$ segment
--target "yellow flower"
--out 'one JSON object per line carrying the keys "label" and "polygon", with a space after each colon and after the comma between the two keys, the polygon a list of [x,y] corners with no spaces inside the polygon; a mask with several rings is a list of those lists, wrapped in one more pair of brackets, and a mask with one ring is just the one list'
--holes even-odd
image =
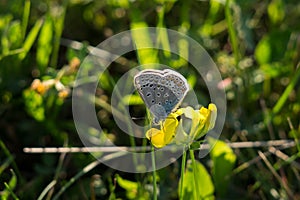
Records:
{"label": "yellow flower", "polygon": [[[208,108],[203,107],[202,106],[200,110],[195,110],[191,107],[189,107],[183,108],[183,113],[186,118],[191,120],[189,127],[185,128],[188,129],[188,134],[184,133],[184,134],[188,135],[188,139],[186,139],[185,143],[191,143],[196,140],[203,136],[210,130],[214,127],[217,114],[217,107],[213,104],[209,104]],[[178,134],[182,134],[182,131],[178,132]],[[182,138],[181,140],[180,138],[181,142],[182,144]],[[185,122],[183,121],[184,126]]]}
{"label": "yellow flower", "polygon": [[146,134],[147,139],[149,139],[154,146],[158,148],[161,148],[168,144],[172,141],[176,134],[176,132],[179,122],[177,118],[178,116],[182,115],[182,110],[180,109],[175,112],[170,114],[162,124],[161,122],[161,129],[152,128],[147,131]]}
{"label": "yellow flower", "polygon": [[[203,136],[210,130],[214,127],[217,114],[217,107],[213,104],[209,104],[208,108],[203,107],[199,110],[195,110],[191,107],[182,108],[173,113],[171,113],[161,125],[160,130],[156,128],[151,128],[146,132],[146,136],[156,148],[161,148],[170,143],[174,140],[178,144],[190,144],[196,140]],[[183,128],[187,119],[191,119],[191,123],[186,123],[190,127]],[[182,120],[179,120],[179,116],[184,115],[186,119]],[[188,129],[188,135],[184,130]]]}
{"label": "yellow flower", "polygon": [[204,107],[202,107],[199,111],[200,115],[199,126],[196,134],[195,139],[197,139],[201,137],[207,133],[210,130],[214,127],[217,115],[217,106],[216,108],[215,104],[209,104],[208,109]]}

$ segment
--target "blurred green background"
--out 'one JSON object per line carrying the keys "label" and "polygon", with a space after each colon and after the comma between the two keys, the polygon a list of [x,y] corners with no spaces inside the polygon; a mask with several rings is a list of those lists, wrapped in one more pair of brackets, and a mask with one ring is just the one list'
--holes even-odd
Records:
{"label": "blurred green background", "polygon": [[[218,1],[166,0],[145,1],[113,0],[55,0],[51,1],[21,0],[0,0],[0,173],[0,199],[150,199],[152,192],[152,173],[134,175],[113,170],[103,165],[93,166],[95,160],[91,155],[82,153],[70,154],[28,154],[23,152],[23,147],[82,146],[75,129],[72,117],[71,93],[78,68],[91,47],[120,32],[143,26],[165,27],[188,35],[201,44],[209,53],[218,67],[224,80],[227,97],[227,106],[226,121],[220,140],[228,142],[255,141],[286,139],[298,141],[300,130],[300,71],[299,67],[300,49],[300,2],[296,0],[271,0],[267,1],[237,0]],[[199,177],[203,185],[211,184],[212,192],[209,197],[201,196],[202,199],[300,199],[300,145],[278,150],[276,154],[268,147],[233,149],[236,160],[229,169],[223,169],[223,161],[217,162],[212,155],[200,160],[199,170],[206,174]],[[97,111],[108,136],[118,144],[128,146],[132,144],[115,126],[111,114],[105,105],[109,104],[114,82],[133,66],[145,62],[143,52],[134,52],[124,56],[122,62],[113,63],[108,74],[99,80],[104,86],[97,91]],[[157,171],[157,178],[159,190],[159,199],[178,199],[178,183],[180,175],[180,159],[169,166]],[[201,103],[206,106],[210,101],[205,84],[197,79],[197,75],[186,62],[179,59],[166,62],[185,76],[193,86]],[[144,113],[145,109],[141,101],[134,104],[136,113]],[[223,170],[228,174],[217,175]]]}

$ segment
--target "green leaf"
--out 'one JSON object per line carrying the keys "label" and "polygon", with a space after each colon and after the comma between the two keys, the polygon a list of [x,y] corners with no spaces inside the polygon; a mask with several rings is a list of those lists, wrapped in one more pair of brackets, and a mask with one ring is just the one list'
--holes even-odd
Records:
{"label": "green leaf", "polygon": [[21,26],[19,21],[13,21],[6,25],[1,38],[1,44],[2,54],[4,55],[8,55],[10,52],[10,50],[18,48],[21,44],[22,43],[22,39],[20,34],[21,30]]}
{"label": "green leaf", "polygon": [[17,177],[13,170],[11,170],[12,176],[9,182],[8,183],[4,183],[6,189],[5,190],[0,193],[2,193],[1,198],[2,199],[4,200],[9,199],[10,194],[13,198],[14,199],[18,199],[18,197],[14,194],[13,190],[14,190],[17,184]]}
{"label": "green leaf", "polygon": [[131,15],[130,15],[132,22],[130,26],[131,26],[131,32],[133,40],[137,53],[139,61],[140,64],[157,63],[158,63],[157,52],[152,43],[152,41],[149,33],[146,28],[148,27],[147,23],[142,19],[142,13],[138,9],[133,7],[131,11]]}
{"label": "green leaf", "polygon": [[37,50],[36,59],[40,72],[43,73],[46,69],[50,59],[50,57],[52,50],[53,24],[52,20],[50,16],[47,16],[42,26],[38,41]]}
{"label": "green leaf", "polygon": [[[52,55],[49,66],[56,68],[59,54],[60,43],[62,34],[64,27],[66,11],[68,5],[70,1],[62,1],[61,6],[57,7],[54,7],[52,11],[51,9],[50,11],[52,14],[53,20],[55,23],[53,24],[54,30],[53,44]],[[57,13],[55,14],[52,13]]]}
{"label": "green leaf", "polygon": [[272,1],[268,6],[268,15],[272,23],[275,23],[273,24],[279,23],[283,20],[285,16],[284,3],[282,0],[272,0]]}
{"label": "green leaf", "polygon": [[1,31],[7,27],[13,18],[13,15],[12,14],[8,14],[6,15],[1,15],[0,20],[0,29]]}
{"label": "green leaf", "polygon": [[118,184],[124,189],[126,190],[126,195],[128,199],[135,199],[137,197],[138,189],[138,183],[136,182],[130,181],[122,178],[118,175],[116,175],[116,179]]}
{"label": "green leaf", "polygon": [[179,40],[178,41],[177,46],[178,44],[179,55],[178,59],[171,59],[170,63],[170,67],[171,66],[175,68],[179,68],[183,66],[187,65],[187,61],[183,58],[188,58],[189,52],[189,44],[187,40],[183,38]]}
{"label": "green leaf", "polygon": [[290,73],[291,73],[292,66],[281,64],[283,63],[275,62],[271,62],[273,63],[262,64],[260,67],[260,69],[266,77],[272,78],[276,78],[276,77],[288,75]]}
{"label": "green leaf", "polygon": [[122,98],[122,103],[125,105],[139,105],[143,104],[143,101],[139,95],[135,94],[131,95],[127,95],[123,97],[125,98]]}
{"label": "green leaf", "polygon": [[261,64],[265,64],[269,62],[270,62],[271,58],[272,51],[270,42],[268,37],[264,37],[258,44],[255,50],[255,56],[257,61]]}
{"label": "green leaf", "polygon": [[232,0],[226,0],[225,7],[225,16],[228,28],[229,38],[230,36],[230,41],[232,48],[235,60],[235,64],[236,64],[240,61],[241,55],[241,53],[239,47],[239,39],[237,35],[237,32],[234,25],[235,24],[233,19],[234,17],[232,12],[232,8],[236,6],[239,6]]}
{"label": "green leaf", "polygon": [[23,47],[24,52],[20,53],[19,55],[19,59],[22,60],[24,59],[31,48],[33,44],[36,39],[39,32],[43,23],[43,20],[41,19],[39,20],[38,20],[30,31],[24,42]]}
{"label": "green leaf", "polygon": [[[189,159],[186,170],[184,174],[183,187],[183,199],[201,199],[205,200],[214,199],[214,186],[212,182],[211,177],[205,168],[200,162],[196,160],[195,163],[196,168],[194,168],[192,163]],[[199,191],[199,194],[195,193],[195,191]],[[199,177],[198,178],[195,182],[195,177]],[[196,173],[196,176],[194,176],[194,173]],[[200,183],[198,184],[193,184],[195,183]]]}
{"label": "green leaf", "polygon": [[8,168],[11,163],[13,163],[14,157],[13,156],[9,156],[4,160],[3,160],[0,166],[0,176],[6,168]]}
{"label": "green leaf", "polygon": [[13,17],[10,15],[0,16],[0,29],[1,41],[0,46],[1,54],[7,54],[9,50],[9,43],[7,34],[7,30],[9,27],[11,21]]}
{"label": "green leaf", "polygon": [[11,189],[14,189],[16,187],[17,183],[17,177],[13,170],[11,170],[12,176],[8,184]]}
{"label": "green leaf", "polygon": [[215,144],[213,148],[210,153],[213,163],[213,168],[212,172],[215,185],[217,194],[220,197],[224,197],[226,194],[228,186],[230,180],[229,177],[233,169],[236,160],[236,156],[232,150],[226,143],[219,140],[216,141],[215,139],[211,138],[207,139],[211,145]]}
{"label": "green leaf", "polygon": [[107,0],[107,4],[112,6],[124,8],[129,8],[130,4],[131,3],[127,0],[109,0],[108,2]]}
{"label": "green leaf", "polygon": [[201,146],[201,141],[197,141],[193,142],[190,146],[190,149],[193,150],[199,150]]}
{"label": "green leaf", "polygon": [[101,88],[108,91],[112,91],[112,89],[113,89],[111,84],[109,84],[113,81],[109,80],[113,78],[107,73],[102,73],[102,74],[99,79],[99,84]]}
{"label": "green leaf", "polygon": [[280,32],[273,32],[269,34],[264,36],[259,42],[255,50],[255,57],[258,63],[262,65],[268,63],[277,61],[281,61],[282,59],[285,55],[287,49],[287,45],[289,41],[291,33],[288,31],[282,31]]}
{"label": "green leaf", "polygon": [[43,104],[43,97],[39,94],[32,90],[28,89],[23,91],[23,96],[25,103],[26,110],[28,113],[30,115],[35,119],[38,121],[43,121],[45,118],[45,112]]}
{"label": "green leaf", "polygon": [[13,21],[10,26],[7,32],[9,34],[7,35],[9,42],[9,46],[10,50],[15,49],[20,47],[22,43],[22,38],[20,34],[21,30],[21,25],[19,21]]}
{"label": "green leaf", "polygon": [[108,198],[108,200],[116,200],[116,196],[115,192],[116,186],[109,177],[108,181],[109,181],[110,194]]}
{"label": "green leaf", "polygon": [[21,33],[22,40],[24,39],[28,24],[28,22],[30,14],[30,10],[31,4],[30,0],[25,0],[24,5],[23,15],[22,20],[22,29],[21,31],[22,35]]}

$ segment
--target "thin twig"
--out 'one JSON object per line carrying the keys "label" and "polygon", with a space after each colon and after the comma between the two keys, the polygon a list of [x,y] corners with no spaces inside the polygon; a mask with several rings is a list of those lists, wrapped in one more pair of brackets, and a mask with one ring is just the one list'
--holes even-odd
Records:
{"label": "thin twig", "polygon": [[42,200],[47,194],[49,192],[53,189],[57,182],[56,180],[52,180],[44,189],[41,193],[38,198],[38,200]]}
{"label": "thin twig", "polygon": [[[59,159],[59,160],[55,173],[53,181],[57,182],[59,178],[59,175],[62,169],[64,160],[65,160],[66,153],[64,152],[65,153],[61,153]],[[52,190],[49,190],[46,200],[50,200],[54,192],[54,187],[56,185],[52,185],[54,186],[51,189]],[[68,144],[68,140],[66,140],[64,144],[64,146],[65,148]]]}
{"label": "thin twig", "polygon": [[91,55],[96,56],[103,59],[104,60],[114,60],[114,62],[115,62],[122,65],[129,66],[133,64],[133,62],[119,55],[113,54],[111,52],[95,47],[88,45],[87,46],[84,44],[80,42],[64,38],[61,38],[60,43],[60,45],[64,46],[77,50],[79,50],[86,46],[87,49]]}
{"label": "thin twig", "polygon": [[[114,152],[123,151],[140,152],[149,151],[151,150],[151,146],[128,147],[122,146],[107,146],[105,147],[44,147],[46,148],[40,147],[26,147],[22,150],[26,153],[80,153],[101,152]],[[226,144],[232,148],[253,148],[277,146],[286,148],[293,147],[296,145],[295,141],[291,140],[272,140],[268,141],[264,141],[246,142],[238,142],[228,143]],[[162,149],[163,150],[168,151],[172,151],[177,148],[182,149],[180,145],[176,146],[172,145],[173,146],[167,146]],[[211,147],[207,144],[202,144],[199,150],[208,149]]]}
{"label": "thin twig", "polygon": [[[235,174],[239,173],[244,170],[247,169],[247,168],[261,160],[261,157],[259,156],[256,157],[248,161],[241,164],[241,165],[237,167],[233,170],[233,174]],[[280,149],[284,149],[292,147],[292,143],[286,143],[283,145],[278,145],[277,148]],[[269,151],[265,152],[264,153],[264,154],[267,158],[267,156],[271,155],[271,152]],[[297,144],[293,144],[294,147]],[[270,147],[276,146],[277,145],[274,145]]]}
{"label": "thin twig", "polygon": [[[67,189],[77,180],[82,176],[87,173],[93,169],[101,163],[100,160],[97,160],[89,164],[80,171],[65,184],[56,194],[53,198],[53,200],[57,200],[64,192]],[[116,152],[116,153],[108,155],[102,158],[102,161],[106,161],[114,159],[123,155],[125,154],[122,152]]]}
{"label": "thin twig", "polygon": [[283,182],[281,177],[280,176],[273,167],[266,157],[265,154],[260,151],[258,151],[259,156],[260,156],[265,163],[268,168],[277,180],[286,191],[290,198],[293,197],[293,193],[292,192],[286,183]]}
{"label": "thin twig", "polygon": [[290,163],[291,165],[299,170],[300,170],[300,164],[291,159],[288,155],[285,154],[281,151],[280,150],[273,147],[269,147],[269,152],[270,152],[278,157],[283,160]]}
{"label": "thin twig", "polygon": [[294,127],[290,119],[290,117],[287,117],[287,120],[290,128],[292,132],[292,136],[293,136],[295,141],[297,145],[298,152],[300,152],[300,147],[298,137],[295,133],[294,131]]}

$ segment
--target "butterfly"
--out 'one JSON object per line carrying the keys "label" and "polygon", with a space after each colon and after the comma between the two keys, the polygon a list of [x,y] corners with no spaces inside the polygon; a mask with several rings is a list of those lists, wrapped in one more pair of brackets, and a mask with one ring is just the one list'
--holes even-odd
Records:
{"label": "butterfly", "polygon": [[145,104],[150,111],[153,116],[153,120],[154,124],[158,124],[160,121],[164,120],[170,113],[175,111],[181,103],[188,91],[189,87],[186,79],[182,75],[175,71],[169,69],[159,70],[150,69],[146,69],[141,71],[135,75],[134,80],[134,85]]}

